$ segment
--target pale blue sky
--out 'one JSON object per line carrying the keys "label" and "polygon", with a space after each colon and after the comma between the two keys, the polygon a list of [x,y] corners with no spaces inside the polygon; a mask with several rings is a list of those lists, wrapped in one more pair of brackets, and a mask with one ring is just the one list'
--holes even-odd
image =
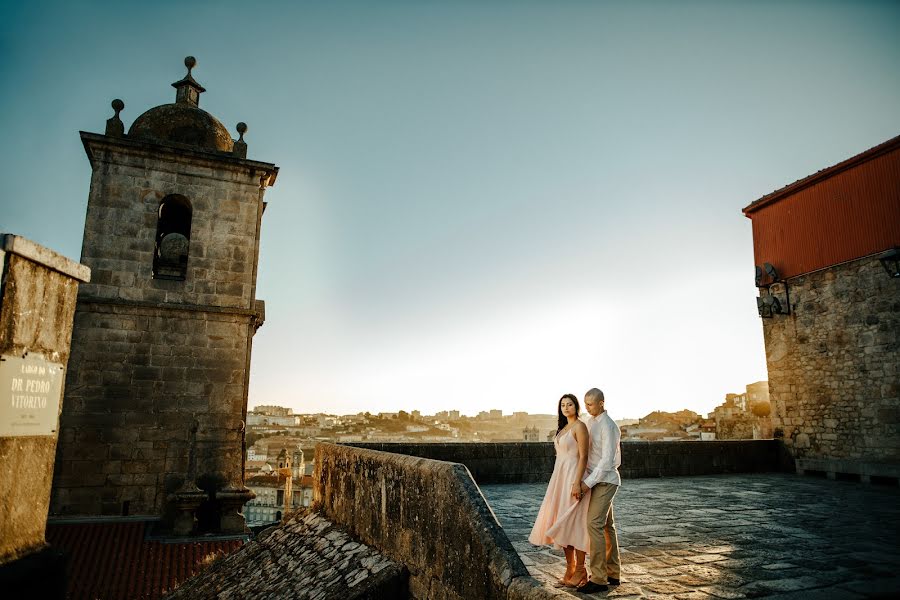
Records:
{"label": "pale blue sky", "polygon": [[267,301],[267,321],[255,340],[250,404],[283,404],[301,411],[485,410],[553,412],[560,394],[603,387],[613,417],[638,417],[654,409],[710,411],[729,392],[766,377],[761,327],[755,311],[751,230],[740,209],[763,194],[900,134],[900,2],[375,2],[32,2],[0,7],[0,65],[3,190],[0,229],[24,235],[76,259],[80,251],[90,171],[77,131],[102,132],[112,98],[123,98],[126,128],[143,111],[175,97],[169,84],[183,76],[183,56],[197,56],[196,77],[207,89],[200,104],[232,129],[240,119],[248,123],[249,158],[277,163],[282,168],[264,220],[258,296]]}

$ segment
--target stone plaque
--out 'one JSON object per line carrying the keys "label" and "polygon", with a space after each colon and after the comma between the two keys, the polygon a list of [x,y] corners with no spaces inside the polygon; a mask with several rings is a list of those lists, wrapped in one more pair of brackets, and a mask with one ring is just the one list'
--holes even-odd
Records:
{"label": "stone plaque", "polygon": [[50,362],[38,356],[28,356],[24,357],[2,355],[0,359],[0,437],[20,436],[53,435],[57,432],[60,397],[64,376],[64,368],[61,364]]}

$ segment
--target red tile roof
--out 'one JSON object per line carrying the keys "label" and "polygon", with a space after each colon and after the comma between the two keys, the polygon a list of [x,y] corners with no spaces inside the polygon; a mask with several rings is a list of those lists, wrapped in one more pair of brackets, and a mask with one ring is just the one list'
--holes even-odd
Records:
{"label": "red tile roof", "polygon": [[152,521],[96,521],[72,523],[47,523],[46,539],[51,545],[66,552],[68,557],[67,576],[67,600],[79,600],[158,599],[177,585],[206,568],[203,562],[207,556],[228,554],[244,544],[242,539],[195,541],[172,543],[147,539],[147,533],[152,525]]}

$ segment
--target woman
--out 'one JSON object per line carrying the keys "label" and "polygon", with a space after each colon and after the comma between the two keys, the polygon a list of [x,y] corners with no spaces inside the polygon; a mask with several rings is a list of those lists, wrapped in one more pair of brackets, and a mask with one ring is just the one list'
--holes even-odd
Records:
{"label": "woman", "polygon": [[589,580],[584,565],[585,555],[589,548],[589,539],[587,529],[587,513],[590,491],[582,495],[580,487],[586,467],[589,448],[589,434],[585,425],[578,417],[580,408],[577,398],[569,393],[560,398],[558,405],[558,429],[555,438],[556,459],[552,475],[529,540],[534,545],[553,544],[564,548],[567,566],[565,576],[559,580],[561,584],[576,588]]}

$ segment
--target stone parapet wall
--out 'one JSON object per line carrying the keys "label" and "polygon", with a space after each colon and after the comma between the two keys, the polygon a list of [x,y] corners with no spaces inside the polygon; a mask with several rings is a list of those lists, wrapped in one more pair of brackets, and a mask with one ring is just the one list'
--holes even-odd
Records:
{"label": "stone parapet wall", "polygon": [[503,531],[474,481],[463,465],[371,450],[323,443],[317,447],[314,498],[314,507],[328,519],[343,527],[356,539],[372,547],[409,570],[409,598],[436,600],[508,599],[508,589],[516,578],[530,578],[524,565]]}
{"label": "stone parapet wall", "polygon": [[[622,465],[619,472],[626,478],[697,475],[777,471],[790,470],[782,444],[776,440],[731,440],[725,441],[655,442],[632,441],[622,443]],[[555,451],[552,442],[522,443],[402,443],[355,443],[350,446],[460,463],[465,465],[479,484],[543,482],[549,480],[555,460]]]}
{"label": "stone parapet wall", "polygon": [[345,444],[349,446],[464,464],[477,483],[526,483],[548,481],[556,456],[551,442],[472,443],[420,443],[404,442],[364,443]]}
{"label": "stone parapet wall", "polygon": [[619,472],[625,478],[657,477],[792,471],[794,466],[789,462],[783,446],[779,440],[714,440],[716,441],[622,442],[622,465]]}
{"label": "stone parapet wall", "polygon": [[895,465],[900,463],[900,279],[889,278],[876,257],[868,257],[791,279],[788,283],[791,313],[763,320],[774,427],[783,433],[785,443],[797,459],[841,459]]}
{"label": "stone parapet wall", "polygon": [[[7,234],[0,234],[0,270],[3,274],[0,289],[0,355],[16,361],[27,355],[44,364],[56,364],[65,368],[69,361],[73,317],[79,283],[91,277],[89,269],[23,238]],[[0,566],[45,547],[45,532],[57,438],[57,412],[46,415],[52,424],[38,435],[0,435],[0,542]],[[45,584],[32,581],[26,585],[32,595],[39,596]],[[18,598],[19,587],[10,588],[6,576],[4,592]],[[0,401],[11,403],[8,379]],[[4,413],[4,420],[17,416]]]}

